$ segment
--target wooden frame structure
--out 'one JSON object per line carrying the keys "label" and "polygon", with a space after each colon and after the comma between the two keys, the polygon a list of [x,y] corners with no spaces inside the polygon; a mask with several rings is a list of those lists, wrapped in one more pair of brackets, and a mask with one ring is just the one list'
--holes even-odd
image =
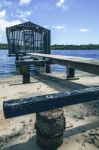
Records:
{"label": "wooden frame structure", "polygon": [[6,28],[6,32],[8,44],[9,51],[9,55],[23,53],[42,53],[49,54],[50,52],[50,30],[49,30],[45,28],[35,24],[31,22],[26,22],[24,23],[10,27]]}

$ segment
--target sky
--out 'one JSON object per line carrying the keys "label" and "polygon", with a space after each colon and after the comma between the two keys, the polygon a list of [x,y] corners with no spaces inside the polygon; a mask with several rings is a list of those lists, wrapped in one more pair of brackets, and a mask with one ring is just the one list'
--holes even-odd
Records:
{"label": "sky", "polygon": [[0,43],[7,43],[6,39],[5,28],[13,25],[18,24],[25,22],[30,21],[34,23],[45,27],[51,30],[51,44],[99,44],[99,0],[0,0]]}

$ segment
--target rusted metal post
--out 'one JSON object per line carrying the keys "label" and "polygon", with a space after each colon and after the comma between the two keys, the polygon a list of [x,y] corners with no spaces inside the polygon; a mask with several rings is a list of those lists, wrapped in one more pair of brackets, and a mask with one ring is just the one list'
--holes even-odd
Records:
{"label": "rusted metal post", "polygon": [[68,81],[70,79],[74,79],[75,77],[75,69],[67,67],[67,72],[66,70],[67,76]]}
{"label": "rusted metal post", "polygon": [[65,128],[65,121],[63,111],[62,109],[55,109],[53,110],[41,113],[36,113],[36,121],[35,125],[36,131],[36,139],[38,146],[44,150],[54,150],[58,148],[58,147],[62,145],[63,141],[63,135]]}
{"label": "rusted metal post", "polygon": [[23,76],[23,84],[31,83],[30,82],[30,72],[29,65],[23,65],[21,69],[21,72]]}

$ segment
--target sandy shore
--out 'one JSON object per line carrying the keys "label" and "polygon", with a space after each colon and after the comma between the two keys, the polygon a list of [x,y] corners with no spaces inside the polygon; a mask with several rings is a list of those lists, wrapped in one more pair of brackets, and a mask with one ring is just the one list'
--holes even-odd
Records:
{"label": "sandy shore", "polygon": [[[58,92],[69,91],[84,88],[90,87],[95,86],[93,87],[99,86],[99,77],[94,75],[89,74],[82,72],[77,72],[76,76],[79,77],[79,80],[75,80],[69,81],[66,80],[66,75],[62,73],[52,73],[48,75],[49,74],[34,74],[31,78],[31,83],[29,84],[23,85],[22,82],[22,76],[20,75],[15,75],[10,77],[6,77],[0,78],[0,149],[9,150],[40,150],[36,143],[36,139],[34,126],[35,120],[35,114],[28,115],[11,119],[5,119],[3,113],[2,105],[4,100],[32,96],[41,95]],[[66,107],[63,108],[66,120],[67,127],[65,132],[64,135],[64,141],[62,146],[57,149],[60,150],[98,150],[99,148],[99,103],[93,102],[94,103],[89,103],[77,105]]]}

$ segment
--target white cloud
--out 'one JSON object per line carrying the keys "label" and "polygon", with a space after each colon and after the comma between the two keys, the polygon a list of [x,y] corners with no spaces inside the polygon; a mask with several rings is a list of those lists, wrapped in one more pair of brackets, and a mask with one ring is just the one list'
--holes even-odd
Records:
{"label": "white cloud", "polygon": [[2,10],[1,12],[0,10],[0,18],[1,18],[5,17],[6,13],[6,10]]}
{"label": "white cloud", "polygon": [[25,21],[29,20],[27,19],[29,15],[30,16],[32,13],[32,11],[22,11],[18,9],[17,11],[18,15],[17,13],[16,17]]}
{"label": "white cloud", "polygon": [[22,23],[21,22],[20,20],[16,20],[10,21],[4,19],[0,19],[0,42],[3,43],[7,42],[6,39],[6,33],[5,28],[11,26],[18,24]]}
{"label": "white cloud", "polygon": [[65,25],[55,25],[57,26],[52,26],[52,28],[57,30],[61,30],[65,29]]}
{"label": "white cloud", "polygon": [[6,37],[6,33],[4,29],[0,29],[0,43],[6,43],[7,41]]}
{"label": "white cloud", "polygon": [[44,28],[50,28],[50,26],[48,25],[43,25]]}
{"label": "white cloud", "polygon": [[16,20],[10,21],[4,19],[0,19],[0,28],[5,29],[7,27],[12,26],[18,24],[22,23],[21,22],[20,20]]}
{"label": "white cloud", "polygon": [[20,5],[25,5],[30,3],[32,1],[30,0],[19,0]]}
{"label": "white cloud", "polygon": [[68,0],[58,0],[58,3],[57,1],[56,6],[63,9],[64,10],[69,10],[69,5],[64,2],[68,2]]}
{"label": "white cloud", "polygon": [[58,3],[57,1],[56,6],[60,7],[64,5],[65,0],[58,0]]}
{"label": "white cloud", "polygon": [[88,32],[90,30],[86,28],[82,28],[81,30],[80,28],[80,32]]}

